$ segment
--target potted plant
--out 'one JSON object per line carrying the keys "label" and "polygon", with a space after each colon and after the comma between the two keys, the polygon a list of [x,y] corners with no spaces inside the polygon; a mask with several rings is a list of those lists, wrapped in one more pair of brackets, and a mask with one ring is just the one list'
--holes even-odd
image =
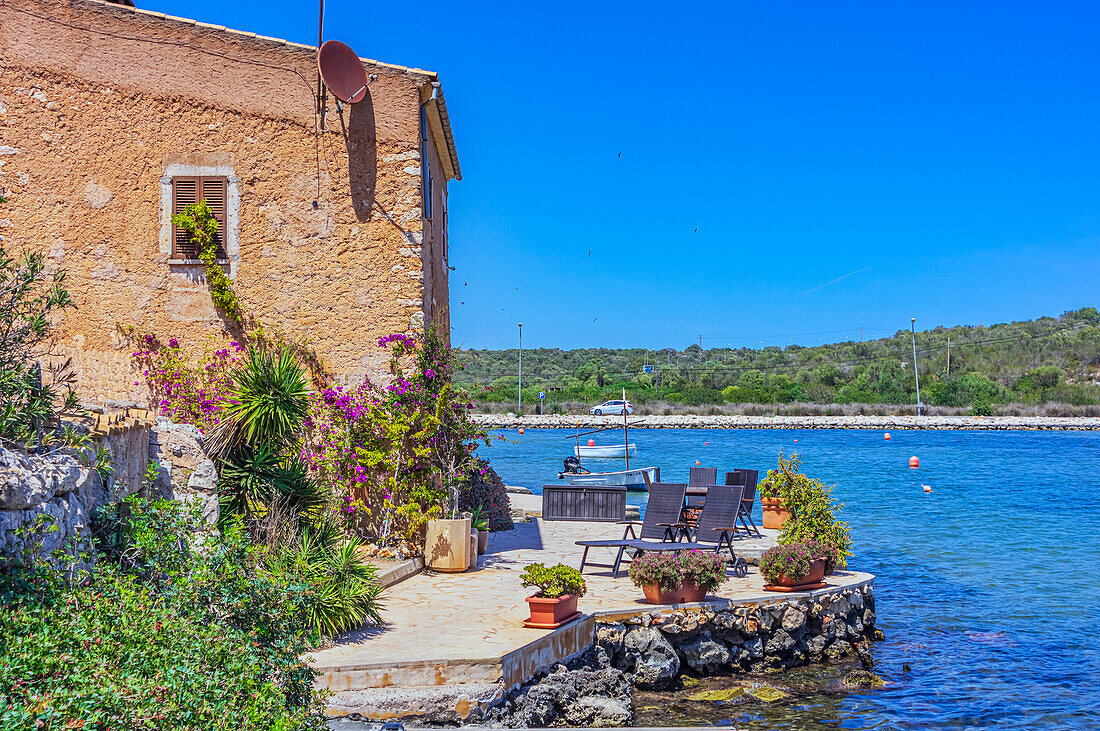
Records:
{"label": "potted plant", "polygon": [[764,589],[772,591],[801,591],[819,588],[826,586],[823,581],[826,563],[826,559],[815,554],[819,553],[800,541],[789,544],[779,545],[767,550],[761,558],[759,568],[765,580]]}
{"label": "potted plant", "polygon": [[655,604],[674,604],[698,602],[727,579],[725,561],[714,552],[691,550],[682,552],[678,555],[662,552],[645,553],[634,559],[630,566],[628,574],[634,584],[642,589],[648,603]]}
{"label": "potted plant", "polygon": [[535,563],[526,566],[521,576],[521,582],[523,587],[537,587],[539,591],[526,599],[530,608],[530,618],[523,623],[528,627],[544,629],[553,629],[561,626],[580,616],[577,606],[577,600],[587,592],[586,582],[576,569],[560,564],[548,567],[541,563]]}
{"label": "potted plant", "polygon": [[489,528],[488,517],[482,505],[477,505],[472,512],[472,528],[478,532],[477,554],[482,556],[486,551],[489,532]]}
{"label": "potted plant", "polygon": [[[787,477],[782,469],[778,468],[768,471],[765,477],[757,486],[757,494],[760,499],[762,514],[762,526],[767,529],[781,529],[790,516],[784,498],[783,489],[787,482]],[[779,460],[780,466],[789,465],[799,458],[796,453],[790,460],[785,461],[780,451]]]}

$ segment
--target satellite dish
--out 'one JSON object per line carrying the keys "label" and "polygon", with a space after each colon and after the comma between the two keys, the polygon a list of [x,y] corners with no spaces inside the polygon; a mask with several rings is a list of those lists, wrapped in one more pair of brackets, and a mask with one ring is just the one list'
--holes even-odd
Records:
{"label": "satellite dish", "polygon": [[368,79],[362,63],[353,50],[344,43],[334,40],[328,40],[321,45],[318,55],[319,72],[325,84],[337,98],[346,103],[355,103],[364,99],[368,90]]}

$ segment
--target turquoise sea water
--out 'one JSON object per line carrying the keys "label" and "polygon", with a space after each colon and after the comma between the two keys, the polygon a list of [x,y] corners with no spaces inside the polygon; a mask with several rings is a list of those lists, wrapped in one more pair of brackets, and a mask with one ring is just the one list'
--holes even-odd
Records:
{"label": "turquoise sea water", "polygon": [[[850,522],[856,552],[849,566],[875,574],[878,621],[888,640],[875,645],[876,670],[888,684],[884,689],[805,698],[805,714],[774,716],[746,705],[710,714],[713,721],[737,726],[875,728],[1100,728],[1100,432],[1015,432],[897,431],[885,442],[882,432],[866,430],[633,430],[630,437],[640,449],[631,466],[660,466],[663,481],[684,481],[695,460],[723,471],[741,467],[767,471],[780,449],[801,452],[805,472],[837,486],[833,495],[845,503],[843,517]],[[484,451],[505,482],[541,491],[541,484],[556,483],[563,458],[572,452],[567,430],[529,430],[522,437],[510,430]],[[622,460],[590,460],[585,466],[622,465]],[[920,469],[907,468],[912,455],[920,457]],[[630,502],[644,503],[644,493],[630,497]]]}

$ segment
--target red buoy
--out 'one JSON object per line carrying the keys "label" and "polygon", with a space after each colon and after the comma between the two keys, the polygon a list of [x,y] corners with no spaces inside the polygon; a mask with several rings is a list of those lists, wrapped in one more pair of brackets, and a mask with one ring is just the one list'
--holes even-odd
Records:
{"label": "red buoy", "polygon": [[920,464],[920,459],[916,456],[911,456],[909,460],[909,468],[914,469],[919,468]]}
{"label": "red buoy", "polygon": [[523,435],[524,433],[524,428],[522,427],[521,426],[518,430],[518,434]]}
{"label": "red buoy", "polygon": [[593,447],[595,446],[595,442],[594,439],[589,439],[588,442],[588,446]]}
{"label": "red buoy", "polygon": [[698,466],[702,463],[698,460],[696,460],[695,463],[696,466]]}
{"label": "red buoy", "polygon": [[891,434],[888,432],[887,431],[884,435],[884,440],[889,441],[892,439]]}

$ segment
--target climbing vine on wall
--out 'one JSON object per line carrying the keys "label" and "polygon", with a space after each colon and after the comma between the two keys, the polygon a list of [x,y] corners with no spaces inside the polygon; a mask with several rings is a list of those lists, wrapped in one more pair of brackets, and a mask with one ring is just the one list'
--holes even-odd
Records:
{"label": "climbing vine on wall", "polygon": [[200,259],[206,266],[207,279],[214,305],[225,313],[234,322],[243,323],[243,313],[229,277],[217,262],[217,252],[218,248],[215,237],[219,223],[204,199],[197,203],[186,206],[183,212],[172,216],[173,224],[187,232],[195,245]]}

